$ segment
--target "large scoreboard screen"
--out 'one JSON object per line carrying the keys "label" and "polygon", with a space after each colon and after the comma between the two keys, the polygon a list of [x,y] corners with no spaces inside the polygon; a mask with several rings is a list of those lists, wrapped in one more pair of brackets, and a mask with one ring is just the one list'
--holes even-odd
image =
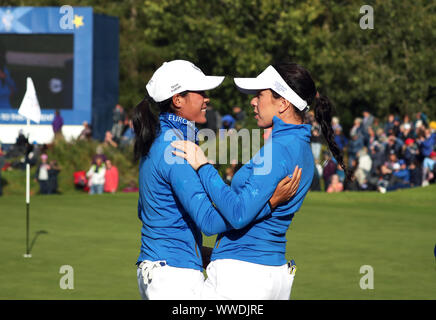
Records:
{"label": "large scoreboard screen", "polygon": [[73,89],[74,41],[74,34],[0,34],[0,109],[18,108],[24,95],[26,88],[26,78],[31,77],[34,83],[41,109],[73,109]]}

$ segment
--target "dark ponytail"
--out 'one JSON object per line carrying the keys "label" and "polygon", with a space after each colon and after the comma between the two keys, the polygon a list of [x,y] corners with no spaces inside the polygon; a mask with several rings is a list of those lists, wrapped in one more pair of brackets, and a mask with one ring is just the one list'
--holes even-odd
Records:
{"label": "dark ponytail", "polygon": [[[315,116],[316,121],[320,124],[322,133],[334,157],[338,162],[344,171],[347,179],[352,180],[352,174],[350,170],[346,168],[343,158],[343,154],[337,145],[334,139],[334,132],[331,124],[333,109],[331,102],[327,97],[319,95],[314,82],[309,72],[303,67],[295,63],[280,63],[272,65],[283,79],[302,99],[306,101],[309,106],[314,104]],[[294,107],[295,114],[300,117],[303,122],[305,113],[301,111]]]}
{"label": "dark ponytail", "polygon": [[[142,157],[147,155],[153,143],[160,131],[160,123],[157,114],[164,112],[174,112],[172,101],[172,97],[161,102],[155,103],[153,99],[147,95],[134,109],[134,113],[132,119],[133,126],[135,134],[134,153],[134,161],[138,160]],[[187,90],[178,94],[183,97],[189,93]],[[151,107],[155,105],[158,110],[154,111]]]}
{"label": "dark ponytail", "polygon": [[328,98],[328,97],[317,94],[315,97],[315,107],[314,105],[315,120],[320,124],[322,133],[334,158],[335,158],[344,171],[345,175],[348,180],[352,180],[352,172],[345,166],[342,153],[340,149],[336,143],[334,139],[334,131],[331,124],[332,120],[333,108],[332,104]]}
{"label": "dark ponytail", "polygon": [[142,157],[147,155],[150,149],[152,144],[156,137],[160,128],[158,117],[152,112],[151,107],[151,102],[149,98],[145,98],[135,107],[134,112],[132,119],[133,127],[135,133],[134,154],[134,160],[137,161]]}

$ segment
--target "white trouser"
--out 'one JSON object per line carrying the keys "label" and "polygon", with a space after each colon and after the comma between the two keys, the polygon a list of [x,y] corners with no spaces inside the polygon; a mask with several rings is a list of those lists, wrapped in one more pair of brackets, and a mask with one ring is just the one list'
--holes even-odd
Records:
{"label": "white trouser", "polygon": [[166,265],[165,261],[145,261],[141,263],[137,269],[137,276],[139,291],[143,300],[196,300],[200,299],[201,290],[202,290],[204,282],[204,276],[202,272],[194,269],[173,267]]}
{"label": "white trouser", "polygon": [[270,266],[257,264],[238,260],[228,259],[220,259],[210,262],[207,268],[207,278],[205,282],[201,298],[202,300],[220,299],[243,300],[289,300],[295,273],[289,268],[287,264],[279,266]]}

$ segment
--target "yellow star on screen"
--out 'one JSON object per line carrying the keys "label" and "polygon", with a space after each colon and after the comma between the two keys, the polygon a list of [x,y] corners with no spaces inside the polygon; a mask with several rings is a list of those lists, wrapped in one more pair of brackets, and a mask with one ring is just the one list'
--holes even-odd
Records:
{"label": "yellow star on screen", "polygon": [[84,26],[83,20],[83,16],[81,16],[75,15],[74,18],[73,23],[77,29],[78,28],[81,26]]}

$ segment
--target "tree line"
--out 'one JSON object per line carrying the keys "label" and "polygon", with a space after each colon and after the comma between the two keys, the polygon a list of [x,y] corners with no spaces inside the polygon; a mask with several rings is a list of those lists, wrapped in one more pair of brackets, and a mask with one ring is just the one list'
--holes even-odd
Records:
{"label": "tree line", "polygon": [[[423,0],[407,1],[381,0],[366,1],[373,9],[373,29],[362,29],[359,22],[365,14],[360,12],[362,1],[288,0],[131,0],[118,1],[92,0],[71,0],[67,3],[72,6],[92,6],[95,12],[118,17],[120,25],[120,102],[129,111],[141,100],[145,93],[145,85],[155,69],[165,61],[176,59],[186,59],[195,63],[207,74],[228,76],[222,85],[211,94],[211,104],[223,114],[230,112],[233,106],[238,105],[246,110],[250,109],[247,97],[239,93],[233,85],[232,76],[255,76],[269,64],[279,61],[292,61],[304,66],[310,71],[321,93],[328,96],[335,104],[337,113],[346,128],[351,126],[354,118],[366,110],[381,118],[392,112],[402,115],[422,111],[432,118],[436,118],[436,65],[434,40],[436,35],[436,2]],[[53,0],[9,0],[3,5],[20,6],[63,6],[65,1]]]}

